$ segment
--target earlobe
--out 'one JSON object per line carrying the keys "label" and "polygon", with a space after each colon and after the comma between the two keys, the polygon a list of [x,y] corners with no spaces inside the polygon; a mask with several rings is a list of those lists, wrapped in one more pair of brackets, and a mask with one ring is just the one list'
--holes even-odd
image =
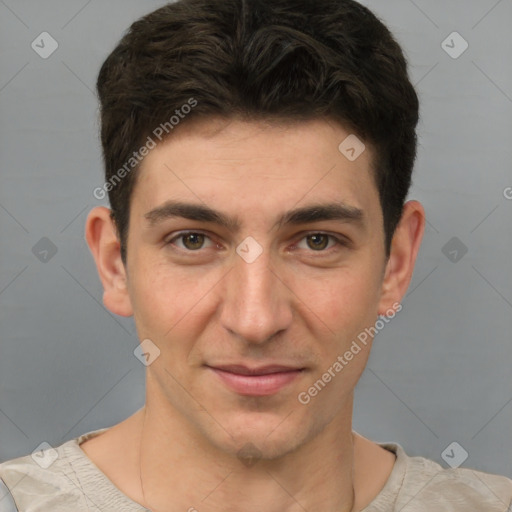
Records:
{"label": "earlobe", "polygon": [[99,276],[104,289],[103,300],[105,307],[110,311],[121,316],[131,316],[133,311],[128,291],[126,270],[121,257],[120,244],[114,224],[110,216],[110,209],[103,207],[95,207],[89,214],[86,221],[85,237],[95,261]]}
{"label": "earlobe", "polygon": [[407,290],[411,280],[417,256],[424,232],[425,222],[425,214],[423,206],[416,200],[405,202],[401,219],[393,237],[389,259],[386,266],[385,275],[383,280],[381,297],[379,305],[378,314],[383,316],[396,303],[400,303]]}

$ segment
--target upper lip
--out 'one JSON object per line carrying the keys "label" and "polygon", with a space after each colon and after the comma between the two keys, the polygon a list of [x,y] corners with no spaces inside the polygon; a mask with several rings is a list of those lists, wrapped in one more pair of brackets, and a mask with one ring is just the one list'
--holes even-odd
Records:
{"label": "upper lip", "polygon": [[211,368],[220,370],[236,374],[245,375],[265,375],[275,373],[296,371],[304,369],[299,367],[294,367],[282,365],[269,365],[251,368],[247,366],[243,365],[207,365]]}

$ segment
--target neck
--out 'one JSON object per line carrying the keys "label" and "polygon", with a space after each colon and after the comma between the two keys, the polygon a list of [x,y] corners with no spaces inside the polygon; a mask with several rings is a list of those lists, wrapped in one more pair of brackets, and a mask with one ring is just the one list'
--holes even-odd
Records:
{"label": "neck", "polygon": [[352,408],[352,398],[321,432],[317,432],[306,442],[283,456],[242,459],[233,453],[212,444],[197,427],[193,425],[167,403],[152,400],[148,400],[142,412],[144,418],[141,424],[139,440],[140,444],[139,454],[140,490],[145,506],[153,512],[169,512],[169,503],[173,503],[172,510],[195,512],[233,512],[241,510],[248,512],[304,512],[352,512],[355,503],[354,480],[354,439],[351,428]]}

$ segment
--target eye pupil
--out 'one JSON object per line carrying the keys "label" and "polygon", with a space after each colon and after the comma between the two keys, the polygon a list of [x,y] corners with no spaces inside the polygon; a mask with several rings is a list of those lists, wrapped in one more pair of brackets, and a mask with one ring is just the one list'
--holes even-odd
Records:
{"label": "eye pupil", "polygon": [[[323,234],[314,234],[312,235],[308,235],[307,239],[308,239],[308,244],[312,249],[317,250],[325,249],[326,246],[327,248],[328,242],[328,236]],[[313,246],[312,247],[309,243],[311,241],[314,240],[313,242]]]}
{"label": "eye pupil", "polygon": [[[184,244],[188,249],[192,249],[192,250],[201,248],[204,242],[204,235],[199,233],[190,233],[183,236],[183,240]],[[191,244],[188,243],[190,240]]]}

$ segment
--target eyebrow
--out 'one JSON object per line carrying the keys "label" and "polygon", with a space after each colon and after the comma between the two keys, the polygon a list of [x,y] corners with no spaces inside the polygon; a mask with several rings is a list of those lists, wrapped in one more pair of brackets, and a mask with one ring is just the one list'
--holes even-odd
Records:
{"label": "eyebrow", "polygon": [[[336,220],[354,224],[362,229],[366,226],[364,210],[340,201],[328,203],[315,204],[291,210],[282,214],[274,224],[274,228],[286,225],[293,225],[304,224],[322,221]],[[239,232],[241,224],[238,217],[231,217],[222,212],[213,209],[205,205],[170,200],[143,215],[152,227],[168,219],[179,217],[191,220],[217,224],[235,233]]]}

